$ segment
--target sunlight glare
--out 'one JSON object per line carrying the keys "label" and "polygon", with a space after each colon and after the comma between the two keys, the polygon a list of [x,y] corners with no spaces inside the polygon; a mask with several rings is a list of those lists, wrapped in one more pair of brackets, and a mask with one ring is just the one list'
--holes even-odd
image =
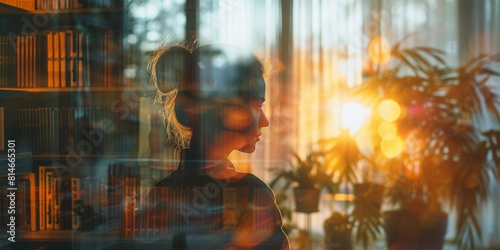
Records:
{"label": "sunlight glare", "polygon": [[368,108],[366,108],[360,104],[353,102],[347,102],[342,105],[341,110],[341,123],[343,128],[348,130],[352,133],[357,132],[361,127],[367,118],[371,114],[371,110]]}
{"label": "sunlight glare", "polygon": [[380,36],[376,36],[370,41],[368,49],[369,57],[374,63],[379,64],[385,64],[389,61],[391,54],[391,47],[388,41],[384,37]]}

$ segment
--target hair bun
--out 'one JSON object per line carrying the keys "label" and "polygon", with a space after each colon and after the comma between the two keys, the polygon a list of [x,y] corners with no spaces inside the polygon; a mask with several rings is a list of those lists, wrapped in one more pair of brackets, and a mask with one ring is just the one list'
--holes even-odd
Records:
{"label": "hair bun", "polygon": [[192,59],[191,51],[187,48],[179,45],[175,45],[166,48],[163,50],[158,51],[154,54],[150,64],[152,71],[152,81],[161,92],[166,93],[179,88],[180,85],[190,80],[189,77],[191,73],[190,67]]}

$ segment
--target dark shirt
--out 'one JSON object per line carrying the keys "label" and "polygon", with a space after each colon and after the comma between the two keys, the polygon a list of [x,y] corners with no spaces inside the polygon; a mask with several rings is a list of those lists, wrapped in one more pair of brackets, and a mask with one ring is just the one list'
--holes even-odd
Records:
{"label": "dark shirt", "polygon": [[[238,172],[231,163],[221,166],[217,166],[200,170],[179,169],[174,171],[155,185],[147,196],[136,220],[140,228],[137,236],[153,244],[160,242],[164,235],[188,236],[186,244],[192,249],[289,249],[288,240],[282,229],[281,214],[276,204],[274,195],[269,186],[253,174]],[[193,244],[200,247],[192,248]],[[203,240],[189,240],[198,238]]]}

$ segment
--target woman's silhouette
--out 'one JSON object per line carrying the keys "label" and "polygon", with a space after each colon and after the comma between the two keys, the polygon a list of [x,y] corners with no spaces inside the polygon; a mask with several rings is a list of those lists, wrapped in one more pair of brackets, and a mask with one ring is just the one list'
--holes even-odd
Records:
{"label": "woman's silhouette", "polygon": [[158,90],[156,98],[162,105],[168,137],[180,154],[180,161],[177,169],[156,184],[143,202],[137,221],[142,227],[139,239],[143,240],[144,246],[161,246],[170,249],[289,249],[288,240],[282,229],[281,216],[272,191],[265,183],[253,174],[240,172],[227,157],[234,150],[252,154],[262,134],[261,129],[269,125],[269,121],[262,108],[265,97],[265,86],[263,66],[252,54],[231,46],[209,45],[198,47],[192,50],[182,46],[174,45],[156,51],[150,63],[152,74],[151,81]]}

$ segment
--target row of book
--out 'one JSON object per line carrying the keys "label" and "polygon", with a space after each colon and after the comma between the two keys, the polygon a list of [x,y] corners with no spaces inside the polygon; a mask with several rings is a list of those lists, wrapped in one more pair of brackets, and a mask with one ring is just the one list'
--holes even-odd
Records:
{"label": "row of book", "polygon": [[120,39],[114,30],[104,30],[88,32],[69,29],[61,31],[45,32],[33,35],[19,36],[0,36],[0,87],[13,87],[24,88],[47,87],[51,88],[68,87],[88,87],[121,86],[120,66],[121,52],[117,43]]}
{"label": "row of book", "polygon": [[[39,230],[62,230],[69,229],[85,231],[93,230],[100,226],[103,230],[120,232],[124,236],[131,236],[132,219],[135,215],[141,201],[148,192],[151,184],[146,179],[159,177],[154,174],[136,166],[129,166],[122,164],[111,164],[102,172],[102,168],[90,167],[78,170],[83,177],[71,177],[71,168],[56,166],[39,166],[39,189],[44,189],[39,195]],[[66,223],[63,217],[66,213]],[[145,180],[141,180],[141,173]],[[75,208],[80,205],[81,209]]]}
{"label": "row of book", "polygon": [[28,108],[4,108],[5,124],[5,130],[8,131],[9,138],[18,140],[18,144],[25,143],[31,150],[33,155],[76,155],[80,156],[91,155],[133,155],[137,154],[137,144],[138,138],[134,134],[138,126],[137,121],[124,120],[120,119],[120,115],[114,112],[108,107],[91,106],[93,107],[50,107]]}
{"label": "row of book", "polygon": [[[147,193],[149,186],[140,187],[139,168],[116,164],[112,164],[102,173],[95,173],[101,168],[93,167],[81,167],[77,170],[73,168],[64,166],[38,166],[38,170],[33,173],[17,174],[15,182],[16,194],[15,215],[11,210],[13,206],[8,195],[11,191],[6,188],[0,189],[0,229],[7,231],[11,215],[16,217],[16,231],[20,233],[27,231],[60,230],[78,230],[87,231],[99,226],[105,227],[106,230],[114,230],[126,233],[126,225],[131,225],[129,220],[139,206],[141,198]],[[9,187],[8,183],[3,183],[9,178],[2,178],[2,187]],[[97,221],[97,214],[101,219]]]}
{"label": "row of book", "polygon": [[108,0],[0,0],[0,3],[2,3],[30,11],[37,10],[56,10],[95,7],[102,8],[121,7],[120,2],[124,1]]}

